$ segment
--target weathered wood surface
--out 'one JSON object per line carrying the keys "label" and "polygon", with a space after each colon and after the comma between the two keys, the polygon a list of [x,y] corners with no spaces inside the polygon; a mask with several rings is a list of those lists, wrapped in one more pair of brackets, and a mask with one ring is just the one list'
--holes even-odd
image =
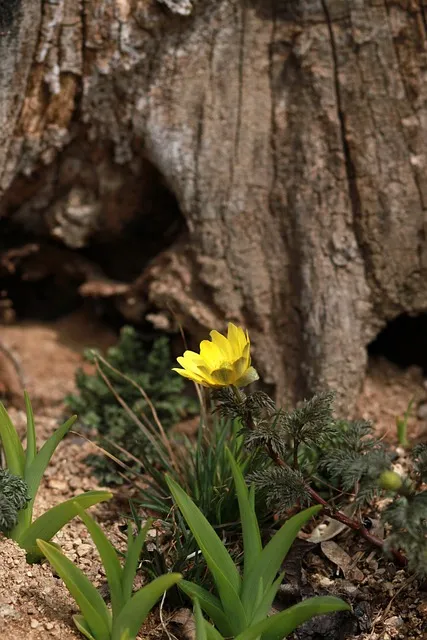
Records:
{"label": "weathered wood surface", "polygon": [[426,206],[427,202],[427,75],[426,1],[404,0],[171,0],[161,3],[156,0],[13,0],[14,11],[2,23],[0,46],[0,212],[41,233],[50,233],[71,247],[84,247],[97,232],[117,229],[141,210],[147,187],[148,162],[156,167],[176,197],[188,224],[188,238],[153,265],[143,294],[166,309],[170,304],[195,332],[231,319],[249,326],[254,345],[254,356],[264,380],[274,386],[280,399],[292,399],[328,385],[339,390],[340,405],[350,413],[365,372],[367,344],[388,320],[402,312],[416,313],[427,310]]}

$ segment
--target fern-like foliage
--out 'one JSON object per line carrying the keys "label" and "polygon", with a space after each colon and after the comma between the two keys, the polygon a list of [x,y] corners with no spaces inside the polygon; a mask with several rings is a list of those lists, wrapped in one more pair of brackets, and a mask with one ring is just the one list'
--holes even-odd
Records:
{"label": "fern-like foliage", "polygon": [[410,569],[425,578],[427,574],[427,490],[422,492],[396,496],[387,508],[384,514],[384,521],[390,526],[390,534],[386,541],[386,551],[395,548],[399,548],[404,551],[408,559],[408,564]]}
{"label": "fern-like foliage", "polygon": [[335,427],[332,415],[332,408],[334,397],[333,392],[326,392],[314,396],[309,400],[304,401],[301,405],[292,411],[288,412],[279,412],[278,424],[284,435],[297,443],[302,443],[309,445],[321,442],[328,438],[335,433]]}
{"label": "fern-like foliage", "polygon": [[414,463],[415,472],[417,473],[418,477],[420,483],[427,483],[427,444],[422,443],[415,446],[413,450],[412,455]]}
{"label": "fern-like foliage", "polygon": [[[318,467],[332,481],[335,486],[339,486],[344,492],[355,492],[355,499],[359,504],[370,503],[379,492],[378,477],[384,471],[390,468],[391,462],[390,454],[374,434],[372,426],[369,422],[363,421],[346,422],[338,420],[335,424],[335,434],[325,447],[321,447],[318,454]],[[357,484],[357,491],[354,490]]]}
{"label": "fern-like foliage", "polygon": [[306,481],[302,473],[289,467],[270,467],[265,470],[257,471],[249,474],[248,479],[265,498],[267,506],[281,516],[296,505],[305,506],[311,504],[311,499],[307,489]]}
{"label": "fern-like foliage", "polygon": [[407,478],[401,478],[392,469],[394,452],[377,437],[371,423],[362,420],[352,421],[334,419],[332,413],[333,393],[318,394],[292,411],[276,409],[268,396],[256,394],[235,394],[230,390],[223,390],[216,397],[221,413],[226,416],[230,414],[240,419],[246,447],[255,452],[260,452],[274,464],[249,473],[249,479],[265,499],[266,504],[278,514],[283,514],[296,506],[304,506],[314,500],[328,507],[329,513],[333,516],[351,501],[360,507],[373,504],[374,499],[386,490],[391,500],[383,515],[389,532],[384,551],[403,550],[408,556],[409,567],[424,577],[427,577],[427,491],[423,490],[427,479],[427,444],[419,444],[412,450],[413,470]]}

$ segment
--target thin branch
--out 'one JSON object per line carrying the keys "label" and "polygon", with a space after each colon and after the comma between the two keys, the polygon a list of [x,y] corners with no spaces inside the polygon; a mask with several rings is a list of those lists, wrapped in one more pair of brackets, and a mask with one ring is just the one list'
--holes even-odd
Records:
{"label": "thin branch", "polygon": [[[351,518],[341,511],[332,509],[328,502],[325,500],[309,485],[305,483],[305,488],[314,502],[323,506],[325,515],[345,525],[355,531],[371,544],[383,550],[384,548],[384,540],[370,533],[363,525],[361,521]],[[267,445],[267,451],[274,464],[282,468],[288,468],[288,466],[271,447]],[[407,566],[407,559],[400,551],[393,549],[391,552],[397,564],[403,566]]]}

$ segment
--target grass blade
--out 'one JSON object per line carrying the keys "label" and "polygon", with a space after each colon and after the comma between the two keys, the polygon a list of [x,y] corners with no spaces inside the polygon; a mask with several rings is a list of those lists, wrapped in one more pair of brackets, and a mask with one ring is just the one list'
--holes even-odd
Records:
{"label": "grass blade", "polygon": [[25,480],[27,482],[33,501],[37,493],[41,480],[53,454],[58,445],[73,425],[77,419],[77,416],[73,416],[56,430],[44,444],[26,471]]}
{"label": "grass blade", "polygon": [[220,600],[202,587],[186,580],[182,580],[179,584],[179,588],[194,601],[198,601],[203,610],[225,637],[229,637],[232,636],[232,631],[227,617],[224,613]]}
{"label": "grass blade", "polygon": [[27,444],[25,458],[25,464],[24,473],[26,477],[28,469],[31,464],[36,456],[37,452],[36,436],[34,416],[30,400],[28,393],[24,390],[24,397],[26,409],[27,425],[26,434],[27,440]]}
{"label": "grass blade", "polygon": [[[18,521],[13,533],[13,539],[18,540],[31,525],[33,512],[34,503],[40,483],[46,468],[58,444],[71,427],[77,418],[74,416],[58,429],[49,439],[35,456],[30,465],[27,458],[25,462],[24,477],[29,489],[29,494],[31,498],[25,510],[20,511],[18,515]],[[30,452],[27,445],[27,449],[31,458],[35,443],[34,418],[33,418],[31,405],[27,405],[27,438],[34,439],[34,444],[30,444]]]}
{"label": "grass blade", "polygon": [[126,602],[131,597],[134,581],[141,553],[142,547],[145,541],[147,533],[152,524],[152,520],[148,520],[146,524],[140,530],[134,538],[132,532],[130,525],[128,528],[128,547],[126,555],[126,560],[123,568],[122,579],[122,588],[123,596]]}
{"label": "grass blade", "polygon": [[224,640],[223,636],[207,621],[203,617],[200,605],[197,599],[194,602],[194,614],[196,630],[196,636],[197,640]]}
{"label": "grass blade", "polygon": [[13,538],[27,553],[27,560],[32,563],[40,560],[41,556],[37,544],[37,539],[48,541],[66,524],[79,513],[76,509],[76,503],[81,508],[86,509],[102,501],[109,500],[112,496],[111,492],[103,491],[90,491],[68,500],[50,509],[34,521],[28,529],[22,533],[18,539],[14,537]]}
{"label": "grass blade", "polygon": [[107,578],[110,593],[113,616],[118,615],[123,606],[125,601],[122,590],[122,568],[115,549],[100,527],[91,516],[84,511],[76,502],[75,509],[87,528],[98,550]]}
{"label": "grass blade", "polygon": [[193,609],[195,621],[196,636],[197,640],[207,640],[207,632],[205,624],[205,620],[203,617],[199,602],[195,598]]}
{"label": "grass blade", "polygon": [[37,544],[43,554],[64,582],[67,588],[75,600],[81,611],[90,632],[96,640],[110,640],[111,624],[111,615],[104,601],[99,593],[81,570],[77,567],[58,549],[54,546],[42,540],[37,540]]}
{"label": "grass blade", "polygon": [[11,473],[24,479],[25,459],[24,451],[16,430],[3,404],[0,402],[0,437],[5,457],[7,467]]}
{"label": "grass blade", "polygon": [[259,603],[257,603],[256,609],[251,619],[251,624],[254,624],[262,620],[267,617],[279,588],[284,578],[285,572],[282,572],[266,592],[265,590]]}
{"label": "grass blade", "polygon": [[85,636],[88,640],[96,640],[92,634],[91,634],[89,626],[88,626],[86,621],[82,615],[74,615],[73,618],[74,623],[80,633]]}
{"label": "grass blade", "polygon": [[255,606],[255,602],[256,594],[253,588],[253,584],[258,584],[261,578],[265,589],[269,589],[279,570],[282,563],[301,528],[317,513],[323,508],[320,506],[314,506],[299,513],[289,519],[265,546],[244,582],[242,590],[242,602],[246,611],[251,611]]}
{"label": "grass blade", "polygon": [[205,619],[205,626],[206,630],[207,640],[224,640],[223,638],[217,630],[210,624]]}
{"label": "grass blade", "polygon": [[165,591],[177,583],[182,578],[181,574],[166,574],[156,579],[146,586],[137,591],[130,600],[126,603],[118,617],[114,621],[114,625],[111,640],[120,640],[126,632],[131,639],[136,638],[141,626],[149,612]]}
{"label": "grass blade", "polygon": [[255,640],[261,636],[263,640],[281,640],[285,638],[299,626],[316,615],[321,615],[344,610],[350,610],[350,606],[342,600],[338,598],[330,596],[322,597],[320,596],[307,599],[293,606],[254,625],[237,636],[234,640]]}
{"label": "grass blade", "polygon": [[226,451],[231,467],[237,494],[242,528],[244,555],[244,565],[243,582],[258,559],[262,550],[262,543],[256,514],[253,508],[253,500],[251,501],[244,477],[233,456],[227,447]]}
{"label": "grass blade", "polygon": [[198,544],[216,581],[215,572],[218,566],[221,571],[236,593],[239,593],[241,585],[241,579],[237,569],[232,559],[218,536],[210,524],[192,500],[174,480],[170,476],[166,476],[166,480],[169,488],[175,501],[182,513]]}
{"label": "grass blade", "polygon": [[235,635],[247,626],[247,617],[240,598],[241,578],[234,563],[220,539],[205,517],[194,503],[175,481],[166,475],[167,482],[172,494],[196,540],[215,581],[224,611],[229,618],[232,630]]}

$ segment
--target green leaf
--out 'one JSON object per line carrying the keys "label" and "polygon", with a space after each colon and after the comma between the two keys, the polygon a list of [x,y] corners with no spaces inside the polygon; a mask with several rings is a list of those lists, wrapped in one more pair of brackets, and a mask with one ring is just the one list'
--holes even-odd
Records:
{"label": "green leaf", "polygon": [[[19,511],[17,524],[13,532],[14,539],[17,540],[31,526],[34,503],[41,480],[48,464],[57,446],[77,419],[76,415],[71,418],[63,425],[47,440],[38,453],[35,447],[36,436],[32,411],[28,396],[26,394],[27,416],[27,441],[30,445],[26,447],[28,453],[25,463],[24,478],[28,486],[31,499],[28,504],[25,510]],[[29,462],[33,454],[35,450],[35,457]],[[30,441],[34,441],[32,445]]]}
{"label": "green leaf", "polygon": [[215,581],[224,611],[229,619],[233,634],[237,634],[247,626],[247,617],[241,602],[239,593],[241,584],[240,576],[234,563],[215,531],[201,512],[189,497],[174,480],[166,476],[169,488],[173,496],[188,524],[198,544]]}
{"label": "green leaf", "polygon": [[316,615],[320,615],[338,611],[349,610],[350,606],[341,599],[330,596],[316,597],[307,599],[293,606],[278,614],[272,616],[254,625],[237,636],[234,640],[255,640],[261,636],[263,640],[281,640],[285,638],[299,626]]}
{"label": "green leaf", "polygon": [[224,613],[220,600],[215,596],[200,586],[186,580],[182,580],[179,584],[179,588],[190,597],[194,601],[196,598],[203,610],[225,637],[228,637],[232,635],[232,630],[227,617]]}
{"label": "green leaf", "polygon": [[215,573],[218,567],[231,585],[236,593],[239,593],[241,585],[241,579],[237,569],[232,559],[215,531],[201,512],[191,499],[175,481],[170,476],[166,475],[166,481],[174,499],[186,520],[211,571],[216,581]]}
{"label": "green leaf", "polygon": [[58,428],[44,444],[26,471],[24,479],[27,483],[32,501],[33,502],[38,490],[41,480],[53,454],[61,441],[70,429],[77,419],[77,416],[73,416],[62,425],[62,426]]}
{"label": "green leaf", "polygon": [[279,570],[282,563],[301,528],[316,514],[323,508],[320,506],[314,506],[299,513],[289,519],[273,537],[265,547],[259,556],[257,561],[245,580],[242,589],[242,601],[245,611],[251,611],[255,606],[256,593],[252,586],[258,583],[262,578],[265,590],[269,589]]}
{"label": "green leaf", "polygon": [[152,524],[152,520],[150,518],[140,530],[137,535],[133,537],[131,525],[128,528],[128,545],[122,577],[122,588],[123,596],[126,602],[131,597],[132,593],[133,585],[141,553],[142,547],[146,538],[147,533]]}
{"label": "green leaf", "polygon": [[207,621],[203,617],[200,605],[197,599],[194,602],[194,614],[196,629],[196,640],[224,640],[223,636]]}
{"label": "green leaf", "polygon": [[74,615],[73,618],[74,623],[80,633],[90,640],[96,640],[92,634],[91,634],[89,626],[88,626],[86,621],[82,615]]}
{"label": "green leaf", "polygon": [[60,551],[52,545],[42,540],[37,540],[37,545],[64,582],[67,588],[75,600],[81,611],[89,631],[96,640],[110,640],[111,624],[111,615],[102,597],[83,572],[77,567]]}
{"label": "green leaf", "polygon": [[257,605],[252,617],[249,623],[254,624],[264,619],[268,614],[270,610],[278,590],[284,578],[285,572],[282,572],[267,591],[264,592],[260,601]]}
{"label": "green leaf", "polygon": [[253,497],[251,498],[242,473],[228,447],[226,451],[231,467],[236,489],[238,499],[243,538],[244,558],[244,565],[243,582],[258,559],[262,550],[262,543],[256,514],[253,505]]}
{"label": "green leaf", "polygon": [[207,640],[224,640],[223,636],[207,621],[206,620],[204,621],[206,630]]}
{"label": "green leaf", "polygon": [[29,467],[33,461],[36,456],[37,452],[36,435],[35,427],[34,416],[30,400],[28,393],[24,390],[24,397],[26,409],[27,425],[26,434],[27,440],[27,444],[25,458],[25,463],[24,476],[25,478]]}
{"label": "green leaf", "polygon": [[228,619],[234,636],[236,635],[248,626],[248,620],[239,595],[221,571],[220,569],[212,560],[205,556],[206,561],[209,567],[213,567],[212,573],[215,575],[215,581],[221,601],[224,612]]}
{"label": "green leaf", "polygon": [[128,631],[129,638],[134,639],[137,635],[144,620],[154,605],[163,594],[167,590],[175,584],[181,579],[182,575],[173,573],[161,576],[136,592],[130,600],[126,603],[118,617],[113,622],[113,630],[111,640],[121,640],[124,632]]}
{"label": "green leaf", "polygon": [[81,508],[78,503],[75,503],[75,508],[77,513],[85,524],[100,555],[107,579],[110,593],[113,617],[119,614],[125,602],[122,590],[122,569],[116,551],[114,547],[94,519]]}
{"label": "green leaf", "polygon": [[0,437],[5,457],[7,467],[11,473],[24,479],[25,457],[24,451],[16,430],[3,404],[0,402]]}
{"label": "green leaf", "polygon": [[35,562],[40,560],[41,556],[36,543],[37,539],[48,541],[66,524],[77,515],[76,504],[81,508],[86,509],[102,501],[109,500],[113,495],[107,491],[89,491],[66,501],[53,507],[46,512],[34,521],[28,529],[21,534],[19,538],[12,537],[27,553],[27,562]]}
{"label": "green leaf", "polygon": [[197,640],[207,640],[207,632],[205,624],[205,620],[203,617],[199,602],[196,598],[194,601],[194,605],[193,609],[195,621],[196,635]]}

